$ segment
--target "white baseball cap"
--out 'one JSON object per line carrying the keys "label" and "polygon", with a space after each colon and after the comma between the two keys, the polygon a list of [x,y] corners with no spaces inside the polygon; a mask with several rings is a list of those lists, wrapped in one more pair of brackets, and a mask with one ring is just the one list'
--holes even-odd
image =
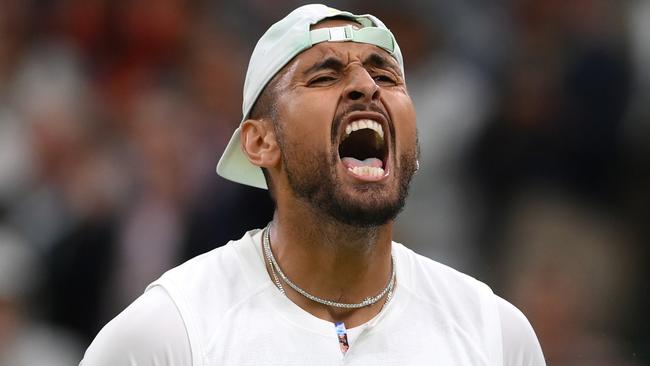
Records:
{"label": "white baseball cap", "polygon": [[[379,19],[369,14],[357,15],[318,4],[310,4],[298,8],[270,27],[259,40],[251,56],[244,85],[242,110],[243,114],[242,123],[249,117],[250,110],[269,81],[288,63],[298,54],[316,44],[323,42],[343,42],[347,41],[372,44],[386,50],[398,63],[404,74],[402,54],[393,35]],[[241,122],[230,140],[217,166],[216,170],[219,175],[232,181],[264,189],[267,187],[261,168],[250,163],[242,149],[240,140]],[[348,25],[344,26],[311,30],[311,26],[321,21],[333,17],[346,17],[360,24],[361,28]]]}

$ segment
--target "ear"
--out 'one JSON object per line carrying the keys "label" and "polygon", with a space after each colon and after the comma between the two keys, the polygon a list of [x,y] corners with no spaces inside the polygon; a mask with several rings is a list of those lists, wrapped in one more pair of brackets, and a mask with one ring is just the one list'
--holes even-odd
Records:
{"label": "ear", "polygon": [[249,119],[244,121],[241,127],[241,139],[242,147],[249,161],[253,164],[260,167],[269,168],[278,164],[280,160],[280,150],[273,127],[270,121],[264,120],[259,120]]}

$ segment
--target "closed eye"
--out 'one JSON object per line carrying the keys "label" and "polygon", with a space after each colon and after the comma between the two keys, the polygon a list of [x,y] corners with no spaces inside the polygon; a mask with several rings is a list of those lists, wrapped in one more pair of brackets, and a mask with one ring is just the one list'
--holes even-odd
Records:
{"label": "closed eye", "polygon": [[336,78],[332,76],[326,75],[322,76],[320,76],[313,79],[308,82],[308,85],[311,86],[328,85],[337,80],[336,79]]}
{"label": "closed eye", "polygon": [[373,78],[377,84],[382,85],[394,85],[397,83],[396,82],[392,77],[385,75],[381,74],[373,77]]}

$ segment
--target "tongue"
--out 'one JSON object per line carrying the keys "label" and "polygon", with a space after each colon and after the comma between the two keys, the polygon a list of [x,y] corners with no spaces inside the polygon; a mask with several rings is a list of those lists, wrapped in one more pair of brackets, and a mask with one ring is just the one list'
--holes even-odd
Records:
{"label": "tongue", "polygon": [[362,167],[366,166],[369,167],[373,167],[382,168],[383,163],[380,159],[374,158],[368,158],[364,160],[358,160],[354,158],[350,157],[345,157],[341,159],[343,163],[347,168]]}

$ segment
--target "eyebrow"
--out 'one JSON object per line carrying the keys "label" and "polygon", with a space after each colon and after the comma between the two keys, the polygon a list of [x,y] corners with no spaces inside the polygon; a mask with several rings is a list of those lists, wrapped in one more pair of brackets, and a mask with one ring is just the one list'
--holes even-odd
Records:
{"label": "eyebrow", "polygon": [[303,72],[303,75],[307,75],[317,71],[326,70],[335,70],[337,71],[343,69],[344,66],[342,61],[340,59],[333,57],[329,57],[311,66]]}
{"label": "eyebrow", "polygon": [[[345,66],[339,58],[331,56],[321,61],[316,63],[308,68],[302,74],[306,75],[323,70],[333,70],[337,71],[342,70]],[[384,69],[388,68],[394,71],[401,76],[401,70],[398,68],[384,56],[378,53],[373,52],[363,61],[363,65]]]}
{"label": "eyebrow", "polygon": [[389,60],[384,56],[378,53],[372,52],[366,59],[362,64],[382,69],[388,68],[394,71],[401,76],[401,72],[394,64],[394,63]]}

